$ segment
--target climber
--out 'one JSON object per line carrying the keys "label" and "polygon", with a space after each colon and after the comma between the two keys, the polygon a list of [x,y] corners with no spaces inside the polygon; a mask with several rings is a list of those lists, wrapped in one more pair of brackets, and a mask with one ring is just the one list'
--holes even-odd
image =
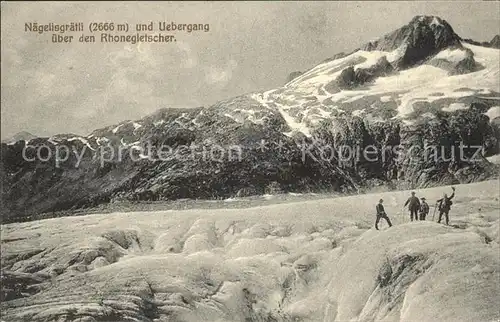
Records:
{"label": "climber", "polygon": [[379,222],[381,218],[385,219],[390,227],[393,225],[385,212],[385,210],[383,204],[383,199],[380,199],[378,204],[376,206],[376,217],[375,226],[376,230],[379,230],[378,225]]}
{"label": "climber", "polygon": [[412,222],[414,217],[417,222],[418,218],[418,211],[420,207],[420,203],[419,199],[415,196],[415,192],[411,192],[411,196],[406,202],[403,207],[403,208],[407,206],[408,204],[408,209],[410,212],[410,218]]}
{"label": "climber", "polygon": [[440,223],[442,218],[443,213],[445,215],[445,219],[446,225],[449,225],[449,212],[451,208],[452,203],[451,199],[454,197],[455,193],[455,188],[451,187],[453,191],[452,195],[449,198],[446,193],[445,193],[441,199],[437,200],[438,207],[439,211],[438,223]]}
{"label": "climber", "polygon": [[426,217],[429,212],[429,206],[426,202],[426,198],[424,197],[422,197],[421,200],[422,203],[420,205],[419,212],[420,220],[426,220]]}

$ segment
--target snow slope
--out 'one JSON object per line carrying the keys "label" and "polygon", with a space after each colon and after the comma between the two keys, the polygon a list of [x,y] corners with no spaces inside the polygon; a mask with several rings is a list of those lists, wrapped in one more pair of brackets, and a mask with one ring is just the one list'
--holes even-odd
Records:
{"label": "snow slope", "polygon": [[440,52],[436,55],[435,54],[434,59],[443,59],[451,62],[458,63],[466,58],[466,53],[464,50],[458,49],[447,49]]}
{"label": "snow slope", "polygon": [[[393,102],[397,105],[395,118],[411,123],[411,116],[415,110],[415,103],[422,102],[431,102],[447,98],[456,99],[477,95],[489,94],[493,92],[500,92],[500,86],[499,49],[489,48],[463,43],[462,45],[473,52],[475,61],[485,68],[471,73],[450,76],[447,70],[427,64],[404,70],[385,77],[379,77],[371,84],[360,89],[348,90],[329,91],[329,83],[334,82],[344,69],[352,65],[355,69],[372,67],[380,58],[386,56],[389,62],[394,61],[397,57],[399,50],[392,52],[373,51],[369,52],[360,50],[342,58],[320,64],[289,82],[284,87],[269,91],[265,95],[253,94],[253,98],[263,105],[276,108],[281,112],[291,129],[309,135],[308,117],[329,118],[320,114],[310,115],[306,111],[318,107],[327,112],[335,111],[346,112],[341,107],[347,103],[353,103],[358,101],[361,109],[367,107],[366,98],[377,97],[381,104],[391,101],[389,96],[394,96]],[[433,59],[440,59],[455,63],[465,58],[465,51],[446,49],[437,54]],[[303,111],[298,117],[289,116],[286,111],[294,108],[299,108]],[[456,109],[444,106],[442,110],[450,112]]]}
{"label": "snow slope", "polygon": [[[400,208],[408,196],[408,191],[371,194],[241,209],[166,211],[139,213],[119,213],[50,219],[2,226],[2,277],[9,299],[1,304],[4,321],[41,321],[80,317],[84,320],[174,321],[495,321],[499,319],[499,222],[498,180],[458,186],[451,214],[451,228],[432,222],[433,206],[427,222],[412,222]],[[373,230],[374,208],[379,198],[384,198],[386,210],[395,225],[389,229],[384,221],[381,231]],[[427,198],[430,205],[445,192],[450,193],[449,186],[416,191],[418,196]]]}

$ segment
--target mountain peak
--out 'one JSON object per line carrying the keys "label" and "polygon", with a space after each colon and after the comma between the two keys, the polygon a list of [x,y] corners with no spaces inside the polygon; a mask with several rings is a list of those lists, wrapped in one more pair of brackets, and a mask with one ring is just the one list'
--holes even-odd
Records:
{"label": "mountain peak", "polygon": [[441,18],[437,16],[436,16],[417,15],[412,19],[410,23],[417,24],[423,24],[431,26],[444,26],[448,25],[446,21]]}
{"label": "mountain peak", "polygon": [[27,141],[35,138],[38,137],[26,131],[22,131],[12,135],[12,136],[2,140],[2,143],[13,143],[22,140]]}
{"label": "mountain peak", "polygon": [[460,37],[456,34],[451,26],[442,18],[434,16],[417,15],[408,24],[380,38],[363,46],[361,49],[368,51],[399,51],[399,56],[396,62],[397,69],[404,69],[417,64],[435,54],[441,50],[450,47],[461,47]]}
{"label": "mountain peak", "polygon": [[500,35],[495,35],[493,39],[489,42],[490,47],[495,48],[499,48],[500,50]]}

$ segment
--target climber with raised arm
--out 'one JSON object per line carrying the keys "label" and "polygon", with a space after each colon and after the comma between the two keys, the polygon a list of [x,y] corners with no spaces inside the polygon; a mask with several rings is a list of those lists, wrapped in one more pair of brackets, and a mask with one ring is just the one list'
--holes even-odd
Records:
{"label": "climber with raised arm", "polygon": [[445,215],[445,221],[446,225],[449,225],[449,212],[453,203],[451,200],[454,197],[455,193],[455,188],[451,187],[453,191],[452,195],[448,197],[446,193],[445,193],[441,199],[437,200],[437,203],[439,211],[438,223],[440,223],[442,218],[443,214]]}

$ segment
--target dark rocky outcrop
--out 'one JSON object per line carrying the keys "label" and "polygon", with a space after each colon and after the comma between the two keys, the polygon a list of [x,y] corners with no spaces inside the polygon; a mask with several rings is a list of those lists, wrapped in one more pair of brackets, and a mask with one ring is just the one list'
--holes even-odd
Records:
{"label": "dark rocky outcrop", "polygon": [[427,64],[444,69],[448,71],[449,75],[458,75],[465,74],[478,71],[484,67],[475,61],[473,52],[467,48],[454,49],[463,51],[465,57],[459,61],[450,61],[443,59],[432,59],[427,62]]}
{"label": "dark rocky outcrop", "polygon": [[290,73],[287,78],[285,82],[285,84],[289,82],[303,74],[303,72],[299,71],[293,71],[295,72]]}
{"label": "dark rocky outcrop", "polygon": [[351,66],[343,70],[337,79],[337,84],[339,88],[344,89],[352,89],[358,86],[374,81],[378,77],[383,77],[388,75],[394,71],[393,66],[388,62],[385,56],[378,60],[376,64],[368,68],[361,68],[355,69]]}
{"label": "dark rocky outcrop", "polygon": [[337,79],[337,83],[340,88],[344,88],[347,89],[353,88],[358,85],[359,85],[356,78],[356,72],[354,66],[349,66],[348,68],[344,69],[338,77]]}
{"label": "dark rocky outcrop", "polygon": [[2,285],[2,289],[0,293],[0,300],[2,302],[30,296],[39,292],[40,290],[40,284],[46,280],[47,276],[40,274],[35,274],[19,272],[13,271],[3,270],[1,274],[0,279]]}
{"label": "dark rocky outcrop", "polygon": [[453,68],[450,73],[450,75],[458,75],[465,74],[478,71],[478,70],[482,69],[482,66],[475,61],[473,53],[470,49],[465,49],[466,54],[466,58],[465,58],[453,66]]}

